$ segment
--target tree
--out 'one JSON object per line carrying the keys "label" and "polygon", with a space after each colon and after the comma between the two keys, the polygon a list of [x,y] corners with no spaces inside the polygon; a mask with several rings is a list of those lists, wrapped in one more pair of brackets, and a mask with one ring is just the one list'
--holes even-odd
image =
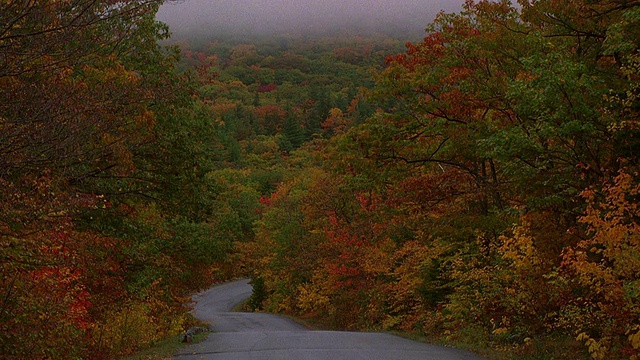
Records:
{"label": "tree", "polygon": [[[377,76],[377,85],[366,93],[368,102],[378,107],[368,119],[316,148],[322,173],[308,181],[304,204],[270,205],[269,215],[292,208],[304,214],[295,234],[282,233],[267,215],[259,225],[257,247],[265,251],[257,262],[259,275],[265,280],[270,308],[310,314],[343,327],[418,329],[423,332],[458,338],[466,327],[495,345],[530,354],[551,335],[572,338],[570,350],[558,350],[558,354],[578,353],[595,358],[637,357],[639,345],[635,262],[637,181],[638,8],[635,1],[559,1],[522,1],[519,8],[506,1],[468,1],[461,14],[439,14],[423,41],[407,44],[406,53],[387,57],[387,66]],[[324,125],[328,127],[344,120],[344,108],[332,110]],[[316,108],[332,104],[331,92]],[[393,281],[403,282],[409,289],[394,285]],[[357,303],[359,311],[343,307]]]}
{"label": "tree", "polygon": [[[5,190],[0,195],[0,250],[2,255],[0,285],[3,300],[0,306],[0,351],[5,358],[42,358],[75,357],[110,358],[120,356],[173,331],[171,318],[179,317],[175,297],[159,288],[159,278],[153,278],[142,287],[134,280],[153,273],[150,268],[171,268],[152,251],[133,242],[132,229],[121,226],[151,222],[157,213],[150,204],[140,200],[152,197],[160,175],[144,167],[143,153],[149,154],[149,143],[158,145],[155,124],[166,119],[158,112],[181,105],[174,95],[179,78],[173,75],[175,55],[159,47],[157,41],[167,36],[166,27],[153,19],[160,1],[71,1],[4,2],[0,7],[0,181]],[[168,236],[157,229],[147,246]],[[174,246],[184,239],[179,235],[172,238]],[[139,258],[129,257],[137,247]]]}

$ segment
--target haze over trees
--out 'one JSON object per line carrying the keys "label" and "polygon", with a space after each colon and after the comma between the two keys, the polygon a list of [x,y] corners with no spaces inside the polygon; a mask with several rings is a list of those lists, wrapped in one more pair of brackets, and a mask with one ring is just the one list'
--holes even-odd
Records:
{"label": "haze over trees", "polygon": [[[633,359],[640,357],[640,266],[638,136],[640,77],[640,2],[624,0],[578,1],[563,0],[467,2],[462,12],[439,14],[428,27],[424,38],[413,42],[381,32],[295,36],[298,24],[290,23],[292,33],[269,34],[276,11],[253,23],[269,35],[261,37],[240,20],[247,37],[232,34],[235,28],[197,32],[197,37],[168,36],[168,27],[156,21],[159,1],[69,1],[0,4],[0,353],[3,358],[118,358],[191,326],[187,312],[188,292],[234,276],[252,276],[256,290],[249,303],[253,309],[293,314],[330,328],[401,331],[516,358]],[[425,28],[428,23],[398,9],[391,18],[400,29]],[[257,14],[248,2],[245,8],[220,7],[217,14]],[[356,3],[342,2],[346,14],[357,14]],[[295,2],[288,11],[303,11],[306,2]]]}
{"label": "haze over trees", "polygon": [[403,38],[421,38],[427,23],[440,11],[452,12],[461,10],[462,0],[326,0],[322,1],[306,0],[291,1],[285,0],[185,0],[163,5],[158,14],[158,19],[168,24],[176,38],[217,36],[224,34],[246,39],[253,36],[316,36],[329,34],[360,33],[382,33]]}

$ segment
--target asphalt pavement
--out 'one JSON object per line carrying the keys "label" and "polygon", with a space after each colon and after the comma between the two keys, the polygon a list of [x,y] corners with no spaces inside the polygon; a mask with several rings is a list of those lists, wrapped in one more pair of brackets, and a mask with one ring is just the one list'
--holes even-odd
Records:
{"label": "asphalt pavement", "polygon": [[476,355],[466,351],[418,342],[385,333],[372,333],[329,331],[311,331],[289,319],[272,314],[231,312],[232,308],[250,296],[252,289],[247,280],[240,280],[216,286],[193,297],[195,304],[193,312],[194,316],[210,325],[212,331],[205,341],[187,346],[174,355],[175,360],[194,360],[198,359],[215,360],[377,360],[483,360]]}

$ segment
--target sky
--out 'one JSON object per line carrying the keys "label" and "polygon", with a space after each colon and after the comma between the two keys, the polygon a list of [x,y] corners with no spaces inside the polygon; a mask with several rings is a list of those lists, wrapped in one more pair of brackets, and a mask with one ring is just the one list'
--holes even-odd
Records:
{"label": "sky", "polygon": [[168,24],[175,35],[215,33],[217,31],[251,35],[262,34],[283,34],[287,35],[324,33],[340,31],[344,29],[373,31],[385,33],[394,32],[406,32],[413,35],[422,35],[426,26],[439,11],[458,12],[464,0],[180,0],[166,2],[157,14],[157,19]]}

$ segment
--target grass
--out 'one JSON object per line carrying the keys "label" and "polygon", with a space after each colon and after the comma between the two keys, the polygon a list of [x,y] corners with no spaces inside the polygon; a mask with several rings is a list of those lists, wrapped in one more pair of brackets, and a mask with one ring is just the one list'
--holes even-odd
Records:
{"label": "grass", "polygon": [[248,306],[248,299],[234,306],[231,310],[233,312],[244,312],[249,311]]}
{"label": "grass", "polygon": [[160,341],[155,344],[151,347],[129,357],[125,358],[125,360],[168,360],[172,358],[172,356],[185,346],[203,341],[210,334],[208,333],[200,333],[195,335],[191,343],[185,343],[181,342],[180,336],[173,336]]}
{"label": "grass", "polygon": [[[206,339],[210,332],[202,332],[204,333],[199,333],[193,336],[191,343],[181,342],[182,334],[168,337],[159,341],[147,348],[142,350],[135,354],[125,358],[122,360],[168,360],[181,349],[189,345],[200,342]],[[206,324],[193,317],[191,314],[188,314],[188,322],[189,326],[208,327]]]}

